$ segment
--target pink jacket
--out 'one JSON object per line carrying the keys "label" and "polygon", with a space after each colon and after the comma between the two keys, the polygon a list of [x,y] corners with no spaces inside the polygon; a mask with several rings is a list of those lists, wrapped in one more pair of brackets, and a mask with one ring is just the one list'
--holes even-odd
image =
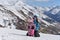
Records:
{"label": "pink jacket", "polygon": [[[35,26],[34,23],[33,24],[32,22],[28,24],[28,34],[32,36],[34,35]],[[31,29],[33,25],[34,29]]]}

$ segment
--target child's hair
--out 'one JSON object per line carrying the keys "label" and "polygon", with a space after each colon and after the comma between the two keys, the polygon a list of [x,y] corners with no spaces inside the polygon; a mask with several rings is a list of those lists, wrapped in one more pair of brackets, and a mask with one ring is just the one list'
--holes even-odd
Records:
{"label": "child's hair", "polygon": [[34,29],[34,26],[32,26],[31,29]]}
{"label": "child's hair", "polygon": [[36,18],[36,22],[38,22],[38,18],[35,14],[33,18],[33,19]]}
{"label": "child's hair", "polygon": [[28,29],[30,29],[30,26],[28,26]]}

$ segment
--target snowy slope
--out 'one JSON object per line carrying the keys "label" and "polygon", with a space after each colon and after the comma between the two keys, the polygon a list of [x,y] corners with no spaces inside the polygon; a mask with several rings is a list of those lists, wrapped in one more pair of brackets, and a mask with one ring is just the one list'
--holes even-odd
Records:
{"label": "snowy slope", "polygon": [[[9,20],[7,22],[8,23],[7,25],[9,24],[9,21],[11,22],[11,21],[16,19],[17,20],[18,20],[17,17],[19,17],[21,20],[24,20],[30,16],[27,14],[32,11],[30,9],[34,10],[34,8],[30,6],[25,4],[26,4],[20,1],[18,1],[16,0],[17,2],[15,2],[15,5],[13,5],[11,4],[12,0],[11,1],[8,0],[8,1],[6,0],[6,1],[2,0],[0,1],[0,14],[1,16],[0,16],[0,25],[5,26],[6,25],[6,23],[4,23],[4,20]],[[23,13],[21,13],[21,10]],[[7,4],[5,4],[7,2]],[[11,5],[9,5],[10,3]],[[14,3],[14,1],[13,2]],[[12,15],[14,15],[12,16]],[[6,22],[6,21],[5,21]],[[17,23],[17,22],[16,23]],[[12,24],[13,24],[13,23]]]}
{"label": "snowy slope", "polygon": [[[15,19],[18,20],[17,17],[19,17],[21,20],[24,20],[27,19],[28,17],[31,17],[32,15],[28,15],[32,13],[32,14],[35,14],[35,13],[37,14],[38,12],[34,7],[30,6],[20,1],[15,2],[15,4],[13,5],[11,4],[11,5],[9,5],[12,2],[12,0],[10,2],[9,0],[8,1],[6,0],[5,2],[4,0],[0,1],[0,12],[1,14],[0,15],[2,15],[2,16],[0,16],[0,19],[1,21],[0,21],[0,25],[5,26],[6,25],[6,23],[4,24],[4,20],[12,21],[12,20],[15,20]],[[3,4],[7,2],[7,4]],[[12,14],[14,15],[12,16]],[[31,12],[31,13],[28,12]],[[13,2],[14,3],[14,1]],[[23,11],[21,12],[21,11]],[[16,17],[16,16],[18,16]],[[1,18],[1,17],[3,17]],[[5,19],[3,20],[3,19]],[[16,22],[16,23],[18,23]],[[3,2],[3,3],[2,3]],[[8,24],[7,25],[8,25]]]}
{"label": "snowy slope", "polygon": [[[50,8],[46,7],[43,8],[43,7],[41,7],[39,8],[39,7],[38,8],[34,8],[34,7],[30,6],[23,2],[23,1],[20,1],[20,0],[6,0],[4,1],[4,0],[2,0],[0,1],[0,14],[1,16],[0,16],[0,25],[2,25],[2,26],[6,26],[6,27],[10,28],[10,27],[15,28],[18,26],[18,27],[20,27],[20,22],[23,25],[23,24],[26,20],[25,19],[27,19],[27,18],[32,17],[33,14],[38,16],[39,18],[43,23],[40,24],[42,24],[45,23],[45,25],[43,25],[44,27],[50,26],[50,25],[55,26],[55,24],[53,24],[54,23],[54,21],[51,23],[42,19],[42,18],[50,18],[48,15],[43,14],[44,13],[44,11],[50,11]],[[9,27],[9,25],[8,24],[11,23],[12,26]],[[23,23],[22,23],[22,21],[20,21],[20,20],[23,20]],[[1,6],[3,6],[2,8]],[[12,14],[14,15],[12,16]],[[4,22],[4,20],[6,21]],[[19,25],[17,25],[18,23]],[[19,19],[21,19],[19,20]],[[14,20],[12,21],[12,20]],[[57,9],[58,10],[58,9]],[[60,9],[59,10],[60,10]],[[55,11],[54,11],[55,12]],[[57,11],[58,12],[58,11]],[[19,18],[19,19],[18,18]],[[52,19],[52,18],[51,18]],[[7,20],[8,20],[8,21]],[[7,21],[7,22],[6,22]],[[14,25],[15,24],[15,25]],[[17,25],[17,26],[16,26]],[[23,27],[22,27],[23,28]]]}
{"label": "snowy slope", "polygon": [[40,33],[41,37],[32,37],[26,36],[27,31],[19,30],[13,29],[1,28],[0,29],[0,36],[1,40],[60,40],[60,35],[56,35],[46,34]]}

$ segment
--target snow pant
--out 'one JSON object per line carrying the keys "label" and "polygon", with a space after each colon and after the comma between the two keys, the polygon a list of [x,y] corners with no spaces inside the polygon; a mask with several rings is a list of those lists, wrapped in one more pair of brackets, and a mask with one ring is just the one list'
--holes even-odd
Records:
{"label": "snow pant", "polygon": [[40,35],[38,31],[36,29],[34,32],[34,36],[36,37],[40,37]]}

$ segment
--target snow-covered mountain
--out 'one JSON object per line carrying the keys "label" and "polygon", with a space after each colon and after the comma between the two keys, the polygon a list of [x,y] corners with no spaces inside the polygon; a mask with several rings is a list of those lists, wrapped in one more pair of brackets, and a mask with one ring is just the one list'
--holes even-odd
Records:
{"label": "snow-covered mountain", "polygon": [[[20,1],[17,1],[17,3],[16,1],[14,5],[11,4],[10,6],[8,1],[8,5],[7,5],[3,3],[4,4],[0,3],[0,14],[1,12],[0,16],[1,14],[0,21],[1,19],[0,24],[0,26],[5,26],[3,27],[7,26],[9,29],[9,27],[16,28],[17,25],[19,28],[19,25],[24,26],[26,25],[24,24],[27,18],[34,16],[32,15],[36,13],[38,16],[37,12],[38,14],[38,12],[35,8],[24,3]],[[13,27],[14,26],[16,27]]]}
{"label": "snow-covered mountain", "polygon": [[[53,18],[49,16],[50,14],[49,15],[44,14],[44,12],[49,12],[52,8],[45,7],[44,9],[43,7],[33,7],[28,5],[29,5],[19,0],[15,0],[14,2],[13,0],[10,1],[10,0],[9,0],[8,1],[6,0],[5,2],[4,0],[0,1],[0,14],[1,16],[0,16],[0,28],[2,26],[3,27],[11,28],[14,29],[17,28],[17,29],[25,29],[26,30],[26,22],[28,18],[33,17],[33,15],[37,15],[39,18],[41,22],[42,27],[53,27],[52,29],[57,25],[53,23],[57,23]],[[56,29],[51,31],[55,31]],[[13,2],[13,3],[10,3]],[[46,19],[48,19],[46,20]],[[51,29],[50,29],[51,30]],[[56,32],[57,33],[57,32]]]}
{"label": "snow-covered mountain", "polygon": [[48,11],[45,12],[46,15],[58,22],[60,22],[60,6],[56,6],[54,7]]}

